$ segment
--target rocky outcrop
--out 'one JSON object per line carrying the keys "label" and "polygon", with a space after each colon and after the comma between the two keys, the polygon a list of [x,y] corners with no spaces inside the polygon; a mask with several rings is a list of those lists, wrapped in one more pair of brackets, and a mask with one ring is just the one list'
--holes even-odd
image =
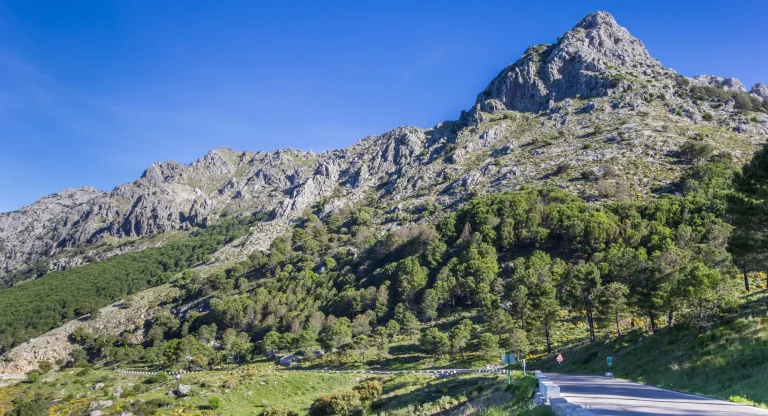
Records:
{"label": "rocky outcrop", "polygon": [[587,98],[605,96],[620,80],[619,75],[624,72],[641,72],[648,69],[660,69],[661,65],[649,55],[642,42],[631,36],[626,29],[618,25],[611,15],[605,12],[595,12],[580,21],[574,29],[562,36],[556,44],[535,46],[528,49],[520,60],[503,70],[485,89],[477,98],[477,106],[482,111],[496,114],[499,110],[498,102],[502,103],[506,110],[525,111],[541,111],[551,107],[551,103],[574,97]]}
{"label": "rocky outcrop", "polygon": [[729,77],[721,77],[710,75],[699,75],[691,78],[691,84],[703,86],[712,86],[721,87],[724,89],[729,91],[746,92],[746,88],[738,79]]}
{"label": "rocky outcrop", "polygon": [[751,88],[750,93],[762,99],[768,99],[768,86],[762,83],[757,83]]}
{"label": "rocky outcrop", "polygon": [[39,259],[51,256],[60,248],[61,243],[70,240],[75,233],[82,218],[87,216],[91,209],[93,201],[101,199],[107,194],[92,187],[65,189],[59,193],[46,196],[31,205],[16,211],[0,214],[0,275],[19,268],[23,265],[32,265]]}

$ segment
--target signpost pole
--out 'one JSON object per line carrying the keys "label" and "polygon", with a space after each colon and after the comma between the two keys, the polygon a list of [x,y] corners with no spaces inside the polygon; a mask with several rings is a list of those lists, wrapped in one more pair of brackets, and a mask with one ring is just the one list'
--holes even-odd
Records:
{"label": "signpost pole", "polygon": [[511,385],[511,376],[512,364],[514,364],[515,358],[514,354],[503,353],[502,358],[502,362],[506,365],[508,380],[508,385]]}

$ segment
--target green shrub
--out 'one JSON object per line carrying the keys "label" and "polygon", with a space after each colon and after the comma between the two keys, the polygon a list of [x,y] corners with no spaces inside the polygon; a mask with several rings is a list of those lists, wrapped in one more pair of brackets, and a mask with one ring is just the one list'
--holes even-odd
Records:
{"label": "green shrub", "polygon": [[710,113],[704,113],[702,117],[704,120],[708,121],[712,121],[713,119],[713,115]]}
{"label": "green shrub", "polygon": [[49,361],[44,360],[38,362],[39,369],[43,374],[47,373],[51,371],[53,367],[53,364]]}
{"label": "green shrub", "polygon": [[168,379],[168,375],[163,372],[159,372],[153,375],[152,375],[145,380],[146,385],[147,384],[154,384],[166,382]]}
{"label": "green shrub", "polygon": [[522,403],[532,398],[534,394],[538,384],[536,379],[532,376],[526,376],[521,379],[517,383],[512,385],[511,390],[513,403],[518,404]]}
{"label": "green shrub", "polygon": [[134,414],[149,415],[158,413],[158,409],[165,408],[172,406],[172,403],[168,400],[164,398],[154,398],[156,399],[151,399],[144,402],[139,402],[135,408]]}
{"label": "green shrub", "polygon": [[698,163],[709,157],[714,152],[714,147],[710,144],[701,142],[701,141],[688,139],[680,147],[680,156],[690,162],[694,162]]}
{"label": "green shrub", "polygon": [[736,403],[748,405],[754,405],[753,401],[741,396],[729,396],[729,401]]}
{"label": "green shrub", "polygon": [[209,408],[213,410],[220,408],[223,403],[223,400],[219,397],[212,397],[209,401]]}
{"label": "green shrub", "polygon": [[36,401],[22,401],[15,403],[14,407],[6,416],[45,416],[48,414],[47,407],[43,404]]}
{"label": "green shrub", "polygon": [[274,407],[270,407],[262,411],[258,416],[299,416],[297,412],[280,406],[276,406]]}
{"label": "green shrub", "polygon": [[745,111],[753,111],[753,102],[749,94],[745,92],[739,92],[733,95],[734,103],[733,107],[738,110]]}
{"label": "green shrub", "polygon": [[571,166],[569,162],[565,161],[560,163],[559,163],[556,168],[554,173],[555,175],[559,175],[567,173],[571,168]]}
{"label": "green shrub", "polygon": [[675,82],[678,87],[681,88],[686,89],[690,87],[690,81],[685,77],[680,75],[675,78]]}
{"label": "green shrub", "polygon": [[370,402],[376,399],[381,396],[383,388],[381,382],[374,379],[364,380],[354,387],[353,390],[358,393],[361,401],[366,402]]}
{"label": "green shrub", "polygon": [[27,373],[27,382],[30,383],[34,383],[38,381],[42,375],[42,372],[39,370],[32,370]]}
{"label": "green shrub", "polygon": [[609,165],[607,165],[603,167],[603,171],[602,176],[604,178],[610,178],[618,176],[619,171],[618,170],[615,166]]}
{"label": "green shrub", "polygon": [[362,403],[359,395],[356,391],[350,390],[321,397],[315,400],[312,404],[309,411],[309,416],[346,416],[350,415],[361,407]]}
{"label": "green shrub", "polygon": [[584,169],[579,173],[579,177],[584,180],[591,180],[596,178],[597,176],[596,172],[592,169]]}

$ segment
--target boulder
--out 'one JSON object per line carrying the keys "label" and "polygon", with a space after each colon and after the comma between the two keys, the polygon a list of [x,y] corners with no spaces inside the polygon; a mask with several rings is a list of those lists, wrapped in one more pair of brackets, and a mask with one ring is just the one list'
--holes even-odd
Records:
{"label": "boulder", "polygon": [[191,391],[191,386],[189,385],[180,384],[178,388],[175,392],[176,396],[179,397],[186,397],[190,395]]}
{"label": "boulder", "polygon": [[112,406],[115,403],[111,400],[100,400],[98,401],[92,401],[90,404],[90,408],[93,409],[98,409]]}

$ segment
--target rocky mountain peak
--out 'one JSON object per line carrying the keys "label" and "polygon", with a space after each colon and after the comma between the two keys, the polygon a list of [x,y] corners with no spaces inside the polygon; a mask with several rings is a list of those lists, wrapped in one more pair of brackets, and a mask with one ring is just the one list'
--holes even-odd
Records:
{"label": "rocky mountain peak", "polygon": [[642,42],[630,34],[628,30],[618,24],[610,13],[599,11],[590,14],[585,17],[570,31],[563,36],[556,47],[556,52],[572,51],[597,62],[602,58],[608,60],[617,65],[636,67],[651,67],[659,65],[658,61],[652,58]]}
{"label": "rocky mountain peak", "polygon": [[623,29],[618,24],[614,18],[610,13],[603,11],[597,11],[589,14],[579,21],[575,27],[576,28],[582,28],[587,30],[603,26],[615,28],[619,28]]}
{"label": "rocky mountain peak", "polygon": [[486,88],[478,97],[476,109],[493,114],[507,110],[538,112],[550,108],[554,102],[573,97],[590,98],[608,95],[609,91],[617,86],[617,75],[626,72],[633,73],[662,68],[659,62],[650,56],[642,42],[634,37],[607,12],[594,12],[585,17],[570,31],[561,36],[556,44],[540,45],[529,48],[520,60],[504,69]]}

